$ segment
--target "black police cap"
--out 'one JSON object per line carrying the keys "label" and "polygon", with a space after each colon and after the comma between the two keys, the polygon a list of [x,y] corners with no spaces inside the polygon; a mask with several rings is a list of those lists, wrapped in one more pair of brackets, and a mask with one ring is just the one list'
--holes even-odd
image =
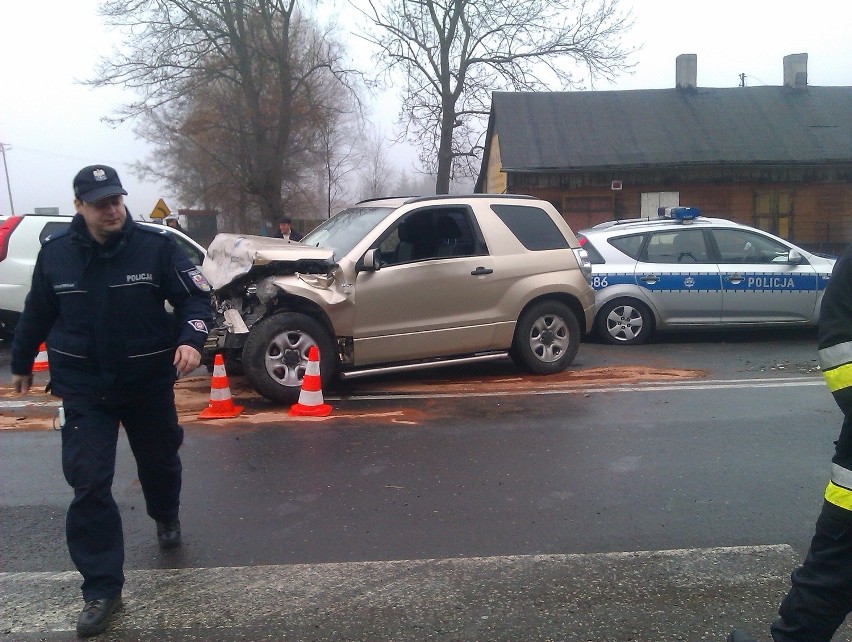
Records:
{"label": "black police cap", "polygon": [[78,172],[73,181],[74,194],[77,199],[86,202],[92,203],[108,197],[119,195],[127,195],[127,191],[123,187],[115,169],[105,165],[95,165],[85,167]]}

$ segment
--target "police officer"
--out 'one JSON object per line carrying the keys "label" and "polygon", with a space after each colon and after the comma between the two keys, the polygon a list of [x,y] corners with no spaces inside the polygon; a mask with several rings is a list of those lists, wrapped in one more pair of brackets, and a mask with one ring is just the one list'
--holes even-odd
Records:
{"label": "police officer", "polygon": [[[803,564],[792,572],[790,589],[779,607],[779,617],[769,628],[775,642],[828,642],[852,609],[852,246],[849,246],[836,264],[822,302],[819,326],[818,355],[822,372],[829,389],[845,416],[832,460],[831,477],[825,491],[823,505],[815,526],[815,533]],[[728,638],[729,642],[754,642],[743,630],[735,630]]]}
{"label": "police officer", "polygon": [[[42,341],[47,344],[52,393],[62,398],[62,463],[64,476],[75,492],[66,517],[66,538],[72,560],[83,577],[82,590],[85,605],[78,618],[77,634],[84,637],[101,633],[121,603],[124,551],[120,513],[111,493],[119,423],[124,426],[136,463],[148,514],[155,520],[159,545],[166,549],[180,545],[179,500],[182,472],[178,450],[184,437],[175,408],[173,386],[177,377],[198,367],[211,316],[209,284],[169,234],[134,224],[123,203],[126,193],[114,168],[103,165],[84,167],[73,179],[76,213],[67,232],[48,239],[40,250],[33,273],[32,286],[13,340],[11,366],[15,391],[26,394],[32,383],[32,363]],[[163,306],[167,300],[175,309],[172,317]]]}

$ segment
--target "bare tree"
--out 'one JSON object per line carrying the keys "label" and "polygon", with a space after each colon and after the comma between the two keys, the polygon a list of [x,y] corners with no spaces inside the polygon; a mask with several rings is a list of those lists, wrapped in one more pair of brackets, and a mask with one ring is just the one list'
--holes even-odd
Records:
{"label": "bare tree", "polygon": [[429,196],[435,194],[435,175],[418,172],[402,171],[397,178],[396,184],[394,188],[394,193],[406,196]]}
{"label": "bare tree", "polygon": [[317,133],[318,145],[318,156],[323,172],[322,186],[325,197],[323,207],[327,219],[340,207],[345,196],[349,191],[349,176],[357,171],[362,156],[359,145],[363,123],[360,112],[360,104],[348,99],[351,94],[343,88],[333,75],[327,73],[324,81],[316,87],[317,97],[314,102],[321,106],[320,122]]}
{"label": "bare tree", "polygon": [[120,50],[102,61],[91,84],[95,86],[120,85],[135,90],[140,99],[119,109],[118,120],[142,116],[141,134],[158,145],[157,162],[145,163],[146,169],[185,192],[198,188],[201,200],[230,201],[228,205],[256,209],[261,220],[274,221],[284,212],[288,199],[300,198],[300,182],[314,167],[322,115],[328,112],[314,102],[314,86],[330,77],[347,87],[351,71],[344,68],[342,51],[324,31],[297,10],[297,0],[108,0],[100,10],[107,22],[128,34]]}
{"label": "bare tree", "polygon": [[385,149],[386,140],[383,134],[373,129],[363,140],[363,159],[361,168],[359,172],[360,182],[358,190],[359,196],[362,200],[390,195],[391,181],[393,177],[393,171]]}
{"label": "bare tree", "polygon": [[150,159],[133,163],[133,170],[142,178],[155,178],[166,183],[185,205],[226,212],[229,231],[245,231],[259,228],[262,219],[245,191],[241,189],[239,151],[235,145],[234,136],[224,131],[220,121],[212,121],[208,109],[202,109],[202,105],[209,105],[206,95],[197,92],[193,97],[176,100],[144,115],[135,128],[137,135],[153,144],[156,150]]}
{"label": "bare tree", "polygon": [[367,0],[369,10],[356,7],[371,23],[363,38],[376,47],[385,71],[401,71],[403,88],[400,122],[404,127],[403,135],[417,145],[424,168],[436,173],[436,193],[447,193],[454,174],[472,175],[482,150],[483,121],[488,112],[492,90],[535,90],[555,85],[562,89],[578,88],[584,82],[574,76],[568,63],[580,64],[584,77],[611,79],[630,67],[627,61],[632,51],[622,48],[619,37],[631,26],[631,12],[621,13],[615,0]]}

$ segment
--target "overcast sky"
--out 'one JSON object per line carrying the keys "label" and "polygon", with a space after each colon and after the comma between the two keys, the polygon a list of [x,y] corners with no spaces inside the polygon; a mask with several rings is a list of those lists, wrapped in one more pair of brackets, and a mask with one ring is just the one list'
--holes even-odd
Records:
{"label": "overcast sky", "polygon": [[[135,139],[130,124],[113,129],[100,120],[129,97],[116,89],[90,89],[74,82],[91,77],[98,59],[110,54],[115,35],[106,31],[97,12],[98,0],[4,0],[0,5],[0,92],[0,141],[6,145],[5,156],[15,213],[27,213],[38,207],[59,207],[62,213],[73,213],[71,179],[82,166],[97,163],[113,165],[119,172],[129,194],[126,201],[134,216],[147,217],[161,196],[173,211],[183,206],[156,184],[139,182],[129,171],[129,163],[152,154],[152,150]],[[797,3],[768,0],[621,0],[623,6],[633,8],[635,25],[625,40],[632,46],[642,47],[635,57],[636,72],[611,84],[597,83],[597,90],[669,88],[675,84],[675,58],[682,53],[697,54],[699,87],[736,87],[743,72],[748,86],[783,84],[783,56],[796,53],[808,53],[808,83],[813,86],[851,86],[852,78],[852,3],[847,0],[811,0]],[[0,215],[10,214],[10,200],[4,176],[0,185]],[[390,155],[397,164],[410,168],[410,151],[396,148]],[[391,133],[393,113],[376,123],[379,129]]]}

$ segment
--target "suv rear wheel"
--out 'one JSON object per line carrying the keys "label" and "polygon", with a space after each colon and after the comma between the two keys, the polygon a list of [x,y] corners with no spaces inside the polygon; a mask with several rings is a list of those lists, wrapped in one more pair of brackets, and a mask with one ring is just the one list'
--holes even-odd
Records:
{"label": "suv rear wheel", "polygon": [[286,312],[273,315],[255,324],[251,329],[242,352],[242,364],[246,376],[252,384],[264,397],[281,404],[295,404],[298,400],[308,361],[309,348],[318,346],[320,357],[320,371],[323,387],[330,381],[334,373],[336,360],[334,350],[334,342],[321,323],[306,315],[293,312]]}
{"label": "suv rear wheel", "polygon": [[577,318],[568,306],[556,301],[543,301],[528,308],[519,318],[510,354],[518,366],[534,374],[544,375],[557,373],[566,369],[573,361],[580,345],[581,337]]}

